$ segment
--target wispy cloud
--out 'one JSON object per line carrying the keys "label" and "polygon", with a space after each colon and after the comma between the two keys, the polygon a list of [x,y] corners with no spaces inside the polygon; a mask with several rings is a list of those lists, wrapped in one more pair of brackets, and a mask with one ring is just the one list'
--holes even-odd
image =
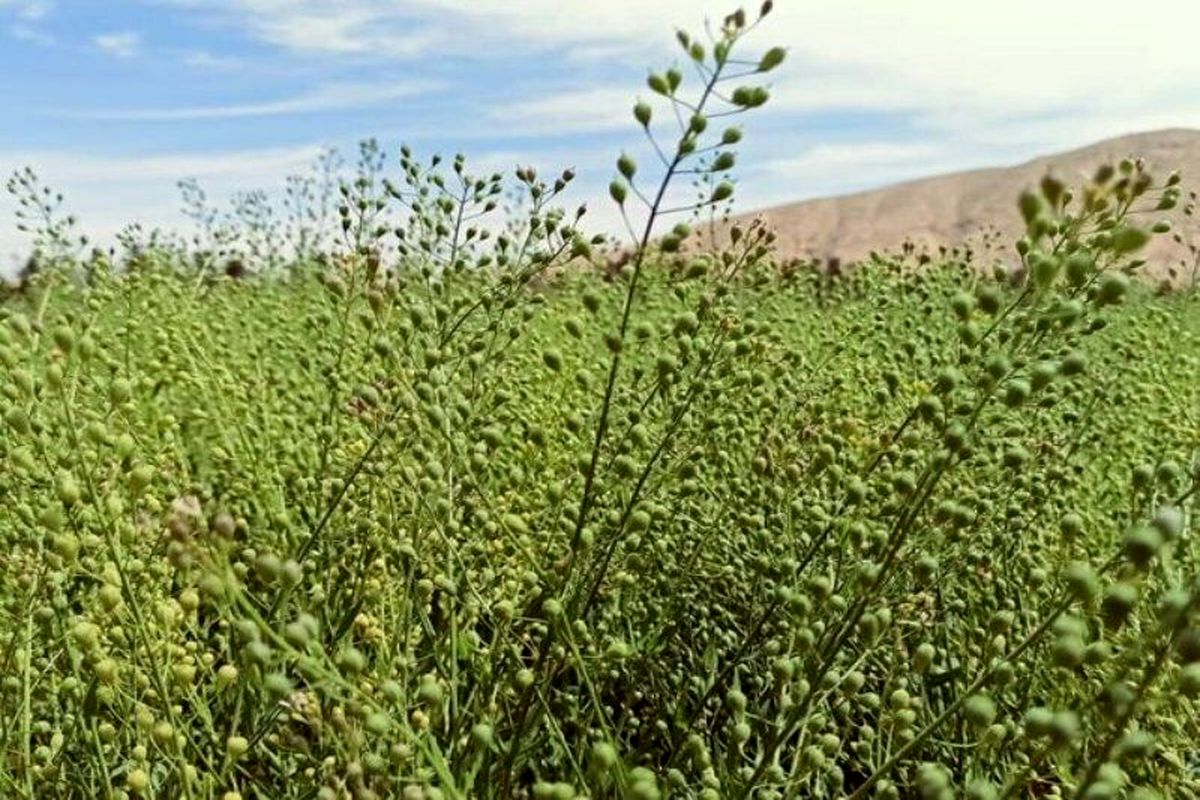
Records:
{"label": "wispy cloud", "polygon": [[245,30],[261,42],[298,52],[327,55],[374,55],[382,60],[414,57],[437,51],[446,41],[446,31],[435,32],[435,26],[426,25],[423,17],[430,9],[424,0],[405,2],[398,0],[343,0],[335,4],[320,0],[158,0],[164,4],[208,14]]}
{"label": "wispy cloud", "polygon": [[14,38],[19,40],[31,42],[36,44],[46,46],[54,44],[56,40],[54,36],[32,25],[23,23],[17,23],[10,26],[8,30],[9,34]]}
{"label": "wispy cloud", "polygon": [[245,59],[230,55],[216,54],[206,50],[187,50],[178,54],[180,61],[188,67],[200,70],[228,70],[240,68],[246,64]]}
{"label": "wispy cloud", "polygon": [[948,169],[969,165],[973,153],[940,141],[902,142],[883,139],[835,144],[816,144],[795,154],[773,158],[751,167],[755,194],[784,202],[874,187],[883,183],[928,175]]}
{"label": "wispy cloud", "polygon": [[[1169,114],[1173,109],[1171,96],[1200,82],[1200,64],[1192,42],[1194,26],[1179,21],[1195,19],[1194,0],[1160,0],[1152,15],[1129,3],[1097,13],[1094,0],[1012,0],[1003,4],[934,0],[888,3],[877,0],[810,0],[779,4],[758,39],[788,46],[790,59],[778,76],[777,112],[808,113],[837,110],[933,116],[951,109],[1001,122],[1028,116],[1070,118],[1080,106],[1130,114],[1129,126],[1141,127],[1134,113]],[[506,54],[552,52],[568,58],[557,65],[569,69],[584,66],[601,76],[678,56],[670,31],[678,25],[699,33],[704,18],[718,20],[728,10],[729,0],[606,0],[600,3],[568,3],[557,0],[342,0],[334,6],[322,0],[162,0],[234,21],[261,43],[329,58],[370,56],[382,60],[407,60],[430,52],[502,59]],[[555,120],[565,133],[613,128],[624,107],[575,103],[566,96],[512,101],[531,130],[551,132]],[[610,103],[616,95],[602,76],[594,97]],[[501,110],[496,120],[521,128],[521,115]],[[1155,87],[1156,106],[1147,110],[1146,87]]]}
{"label": "wispy cloud", "polygon": [[630,91],[613,87],[592,87],[565,91],[505,103],[491,111],[489,115],[497,124],[492,132],[510,135],[560,135],[572,133],[609,131],[631,126]]}
{"label": "wispy cloud", "polygon": [[119,181],[129,181],[140,185],[166,182],[167,188],[174,192],[174,181],[184,177],[244,180],[249,187],[279,178],[289,170],[307,165],[321,152],[322,146],[314,143],[292,147],[263,148],[240,150],[190,151],[110,156],[83,155],[75,152],[58,150],[34,151],[20,154],[0,153],[0,163],[32,163],[54,185],[84,187],[93,187]]}
{"label": "wispy cloud", "polygon": [[133,31],[121,31],[95,35],[92,40],[93,44],[102,51],[119,58],[132,58],[139,53],[142,43],[142,37],[140,33]]}
{"label": "wispy cloud", "polygon": [[49,0],[0,0],[0,10],[10,9],[17,18],[29,22],[41,20],[49,14],[55,4]]}
{"label": "wispy cloud", "polygon": [[0,15],[8,9],[15,20],[7,27],[8,35],[16,39],[42,45],[51,45],[55,43],[55,38],[40,27],[40,23],[49,15],[54,5],[48,0],[0,0]]}
{"label": "wispy cloud", "polygon": [[[97,64],[94,73],[64,75],[40,69],[27,48],[10,47],[12,58],[32,61],[21,83],[33,99],[20,103],[28,112],[0,127],[3,142],[24,143],[27,153],[0,153],[0,163],[37,161],[42,140],[87,153],[100,149],[127,157],[69,161],[64,152],[50,154],[48,177],[73,197],[82,181],[84,221],[103,229],[106,218],[173,213],[172,181],[210,163],[187,154],[147,161],[129,151],[148,142],[164,148],[214,142],[216,136],[252,133],[259,144],[294,141],[295,122],[303,121],[307,138],[346,145],[352,135],[406,136],[434,149],[466,145],[467,156],[508,169],[515,163],[580,167],[574,191],[595,199],[588,221],[611,228],[605,197],[615,152],[627,147],[649,173],[656,161],[630,118],[630,104],[644,89],[645,68],[686,61],[671,35],[676,25],[700,34],[705,17],[716,20],[738,0],[470,0],[142,0],[136,24],[118,16],[55,13],[41,0],[0,0],[0,29],[30,40],[53,33],[62,52],[104,47],[160,70],[144,87],[130,83],[125,61]],[[739,201],[754,205],[853,190],[937,171],[1019,160],[1134,130],[1200,124],[1194,87],[1200,82],[1200,52],[1194,46],[1195,0],[1161,0],[1153,6],[1074,0],[1008,0],[1004,4],[945,0],[787,0],[755,35],[754,46],[785,45],[789,59],[771,79],[772,102],[744,121],[748,136],[739,148]],[[135,139],[120,125],[58,125],[62,119],[142,123]],[[222,70],[219,96],[195,79],[199,70]],[[267,157],[263,152],[211,155],[212,160]],[[237,128],[207,124],[220,119],[254,120]],[[25,65],[0,54],[0,68],[22,70]],[[401,132],[392,104],[406,98]],[[253,180],[249,169],[228,175],[228,182]],[[664,106],[654,124],[675,125]],[[147,167],[159,176],[153,190],[143,175]]]}
{"label": "wispy cloud", "polygon": [[245,103],[166,108],[71,110],[61,109],[50,112],[58,116],[98,121],[143,122],[177,122],[220,119],[275,116],[348,110],[375,106],[430,90],[436,86],[430,82],[396,82],[380,84],[341,83],[324,85],[293,97]]}

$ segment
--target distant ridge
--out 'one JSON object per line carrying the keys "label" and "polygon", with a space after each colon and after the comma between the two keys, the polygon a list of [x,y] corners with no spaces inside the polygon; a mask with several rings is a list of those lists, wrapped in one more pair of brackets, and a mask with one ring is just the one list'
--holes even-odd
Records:
{"label": "distant ridge", "polygon": [[[776,232],[780,257],[814,259],[827,263],[833,259],[845,265],[867,258],[872,251],[896,251],[908,240],[920,250],[935,251],[941,246],[953,246],[979,240],[985,230],[995,231],[1006,248],[1022,231],[1015,201],[1020,191],[1035,184],[1049,171],[1074,184],[1091,176],[1099,165],[1126,157],[1142,157],[1158,181],[1174,170],[1181,171],[1185,189],[1200,187],[1200,129],[1169,129],[1117,137],[1070,151],[1042,157],[1014,166],[971,170],[909,181],[870,191],[792,203],[745,214],[744,218],[762,217]],[[1167,235],[1158,237],[1145,253],[1152,274],[1162,277],[1186,255],[1187,249]],[[1200,245],[1200,223],[1177,210],[1168,216],[1181,234]]]}

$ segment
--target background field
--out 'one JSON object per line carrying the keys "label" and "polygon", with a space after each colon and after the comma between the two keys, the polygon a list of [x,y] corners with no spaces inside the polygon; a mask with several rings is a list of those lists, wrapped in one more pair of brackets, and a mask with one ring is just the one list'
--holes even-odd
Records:
{"label": "background field", "polygon": [[283,211],[253,191],[218,209],[195,181],[181,185],[195,234],[128,228],[115,251],[88,251],[60,198],[27,169],[9,183],[36,255],[0,304],[0,796],[32,798],[550,798],[922,798],[1195,798],[1200,790],[1196,697],[1200,696],[1200,590],[1195,515],[1200,470],[1200,293],[1162,281],[1156,246],[1189,205],[1183,176],[1127,153],[1070,181],[1039,174],[1013,196],[1005,243],[873,255],[848,269],[824,269],[780,251],[783,240],[762,221],[725,221],[743,129],[730,121],[772,99],[762,79],[788,57],[782,47],[742,54],[742,41],[772,9],[768,1],[755,16],[735,11],[705,41],[677,36],[690,70],[653,71],[631,113],[656,158],[645,165],[621,153],[608,193],[631,238],[616,248],[564,200],[575,173],[476,173],[464,157],[389,156],[369,139],[348,171],[330,164],[292,182]]}

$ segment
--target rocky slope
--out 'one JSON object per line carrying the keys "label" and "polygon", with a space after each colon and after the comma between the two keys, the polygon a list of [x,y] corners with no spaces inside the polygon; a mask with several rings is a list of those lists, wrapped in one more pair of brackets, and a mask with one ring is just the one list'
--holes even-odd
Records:
{"label": "rocky slope", "polygon": [[[873,251],[899,250],[908,241],[919,250],[936,251],[938,247],[981,242],[986,231],[992,231],[1006,247],[1021,233],[1021,222],[1014,203],[1021,190],[1036,184],[1048,171],[1073,184],[1093,174],[1099,165],[1129,156],[1144,158],[1156,176],[1180,169],[1186,187],[1200,187],[1200,130],[1172,129],[1123,136],[1064,153],[1046,156],[1015,166],[966,171],[907,182],[867,192],[800,202],[754,212],[746,217],[762,217],[776,230],[780,256],[849,264],[866,257]],[[1146,253],[1154,274],[1162,277],[1175,267],[1179,280],[1189,280],[1196,257],[1189,254],[1188,243],[1200,246],[1200,225],[1195,217],[1187,218],[1177,211],[1171,217],[1182,243],[1173,236],[1159,236]]]}

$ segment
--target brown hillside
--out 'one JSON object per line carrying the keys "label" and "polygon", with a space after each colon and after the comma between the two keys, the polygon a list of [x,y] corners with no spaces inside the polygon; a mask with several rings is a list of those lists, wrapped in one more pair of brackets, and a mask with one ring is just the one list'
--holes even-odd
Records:
{"label": "brown hillside", "polygon": [[[1123,136],[1064,153],[1043,157],[1015,166],[968,171],[927,178],[860,193],[793,203],[744,215],[763,218],[776,230],[780,257],[839,261],[843,265],[863,259],[873,251],[898,250],[907,240],[925,251],[977,240],[986,230],[997,231],[1006,246],[1021,234],[1021,225],[1015,198],[1024,189],[1035,185],[1049,170],[1069,183],[1077,183],[1093,174],[1099,165],[1126,157],[1143,157],[1155,177],[1162,179],[1172,170],[1181,170],[1184,188],[1200,187],[1200,130],[1172,129]],[[1172,242],[1172,235],[1158,237],[1146,252],[1153,274],[1161,276],[1187,256],[1188,241],[1200,246],[1200,224],[1176,211],[1169,216],[1185,243]],[[1190,267],[1183,267],[1180,280],[1190,280]]]}

